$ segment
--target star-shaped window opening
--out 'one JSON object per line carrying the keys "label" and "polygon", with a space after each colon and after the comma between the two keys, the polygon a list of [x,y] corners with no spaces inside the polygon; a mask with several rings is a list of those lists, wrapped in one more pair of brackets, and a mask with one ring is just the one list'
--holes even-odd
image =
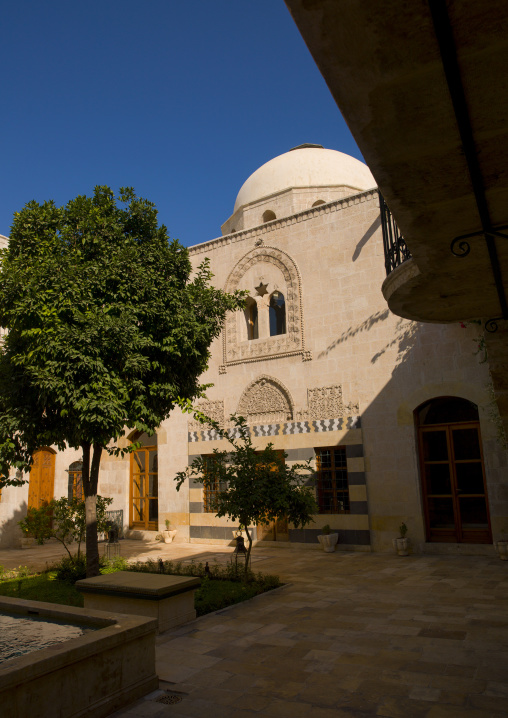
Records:
{"label": "star-shaped window opening", "polygon": [[256,292],[258,296],[263,296],[267,294],[268,294],[267,285],[260,282],[259,286],[255,287]]}

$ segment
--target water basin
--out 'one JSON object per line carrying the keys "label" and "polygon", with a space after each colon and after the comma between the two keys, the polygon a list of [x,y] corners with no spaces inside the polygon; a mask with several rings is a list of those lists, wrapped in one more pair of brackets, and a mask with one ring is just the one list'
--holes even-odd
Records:
{"label": "water basin", "polygon": [[74,624],[49,618],[42,618],[38,615],[6,614],[2,612],[0,616],[0,662],[65,641],[81,636],[90,631],[97,630],[98,626]]}

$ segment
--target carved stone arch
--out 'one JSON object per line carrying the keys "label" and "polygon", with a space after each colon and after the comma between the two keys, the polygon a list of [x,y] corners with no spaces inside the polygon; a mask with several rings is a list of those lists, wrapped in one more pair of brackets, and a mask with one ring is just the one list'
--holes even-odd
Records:
{"label": "carved stone arch", "polygon": [[237,317],[233,312],[227,317],[223,334],[223,357],[224,365],[264,360],[273,357],[303,355],[306,360],[310,358],[305,351],[305,343],[302,298],[301,276],[295,261],[285,252],[272,246],[258,246],[242,257],[232,270],[225,284],[225,290],[231,292],[237,289],[242,278],[247,271],[257,263],[271,263],[281,271],[286,285],[286,334],[268,337],[254,341],[243,341],[237,331]]}
{"label": "carved stone arch", "polygon": [[294,416],[294,403],[288,388],[279,380],[269,375],[260,375],[246,387],[238,403],[237,414],[245,417],[250,424],[257,423],[269,423],[291,421]]}

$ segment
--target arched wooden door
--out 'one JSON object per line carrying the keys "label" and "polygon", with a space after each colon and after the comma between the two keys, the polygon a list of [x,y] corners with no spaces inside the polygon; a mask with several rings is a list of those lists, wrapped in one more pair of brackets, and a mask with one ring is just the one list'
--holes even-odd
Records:
{"label": "arched wooden door", "polygon": [[425,404],[416,411],[419,440],[420,462],[427,533],[427,540],[431,542],[492,543],[479,421],[477,407],[466,400],[454,397],[440,397]]}
{"label": "arched wooden door", "polygon": [[35,452],[33,456],[33,462],[29,479],[29,484],[28,507],[39,508],[43,503],[51,501],[54,495],[55,454],[51,449],[44,448]]}

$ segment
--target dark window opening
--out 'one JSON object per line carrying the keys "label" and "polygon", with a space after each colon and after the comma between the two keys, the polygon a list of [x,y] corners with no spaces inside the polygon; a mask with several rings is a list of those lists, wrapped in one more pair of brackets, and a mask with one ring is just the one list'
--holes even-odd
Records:
{"label": "dark window opening", "polygon": [[269,313],[270,335],[271,336],[281,335],[286,333],[286,312],[284,295],[276,290],[270,297]]}
{"label": "dark window opening", "polygon": [[247,326],[247,334],[248,340],[259,339],[258,316],[258,309],[257,304],[255,300],[249,297],[247,301],[247,305],[245,310],[245,314]]}

